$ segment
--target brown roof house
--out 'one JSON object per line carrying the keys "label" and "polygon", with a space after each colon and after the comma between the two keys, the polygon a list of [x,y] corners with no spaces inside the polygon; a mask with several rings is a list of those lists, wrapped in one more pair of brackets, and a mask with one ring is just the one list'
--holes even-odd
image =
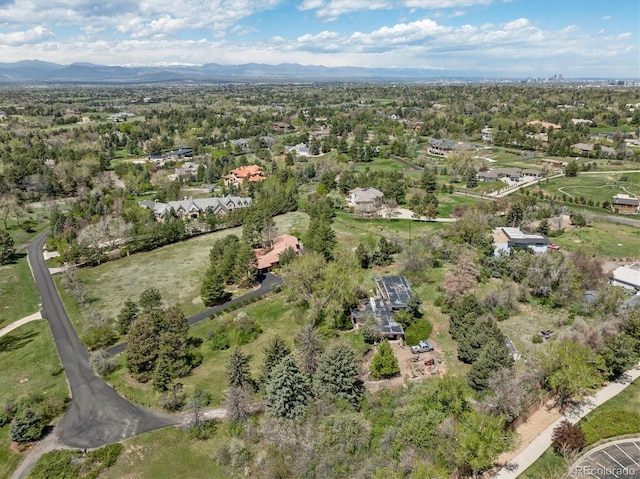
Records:
{"label": "brown roof house", "polygon": [[280,255],[290,248],[298,255],[302,254],[303,250],[303,247],[297,237],[288,234],[284,234],[277,237],[274,242],[271,250],[267,252],[261,251],[257,251],[258,270],[261,272],[267,272],[279,266]]}
{"label": "brown roof house", "polygon": [[235,185],[239,186],[244,184],[246,182],[259,182],[265,179],[264,173],[262,167],[255,165],[250,165],[248,166],[244,166],[231,170],[229,174],[224,176],[226,185]]}

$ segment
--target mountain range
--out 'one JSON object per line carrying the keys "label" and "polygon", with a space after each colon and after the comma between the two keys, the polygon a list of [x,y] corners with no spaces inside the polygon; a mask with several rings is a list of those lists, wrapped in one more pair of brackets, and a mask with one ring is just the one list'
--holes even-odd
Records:
{"label": "mountain range", "polygon": [[130,84],[191,81],[198,82],[347,82],[351,81],[390,82],[394,81],[405,82],[431,82],[441,79],[450,81],[454,79],[469,81],[494,77],[493,75],[469,71],[465,72],[433,69],[337,67],[314,66],[295,64],[284,64],[274,65],[250,63],[239,65],[225,65],[210,63],[198,66],[110,66],[87,63],[75,63],[66,65],[34,60],[28,60],[12,63],[0,63],[0,83],[38,83],[55,84],[64,83],[87,84]]}

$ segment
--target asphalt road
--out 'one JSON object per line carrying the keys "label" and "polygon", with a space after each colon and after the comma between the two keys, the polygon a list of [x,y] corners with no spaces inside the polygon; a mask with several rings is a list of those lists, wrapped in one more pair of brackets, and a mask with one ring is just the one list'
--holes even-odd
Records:
{"label": "asphalt road", "polygon": [[42,300],[43,316],[49,323],[53,336],[71,391],[72,398],[70,407],[56,426],[59,441],[68,446],[78,448],[95,448],[119,441],[145,432],[179,423],[181,418],[155,412],[133,404],[121,397],[93,371],[88,351],[78,337],[63,306],[42,254],[42,249],[49,232],[44,232],[28,245],[28,258]]}
{"label": "asphalt road", "polygon": [[[209,318],[213,314],[225,308],[250,298],[265,294],[273,290],[274,287],[284,284],[282,279],[272,273],[267,273],[257,278],[260,283],[259,288],[220,305],[210,308],[187,318],[188,323],[190,326]],[[126,349],[128,343],[124,342],[107,349],[106,353],[111,356],[123,353]]]}

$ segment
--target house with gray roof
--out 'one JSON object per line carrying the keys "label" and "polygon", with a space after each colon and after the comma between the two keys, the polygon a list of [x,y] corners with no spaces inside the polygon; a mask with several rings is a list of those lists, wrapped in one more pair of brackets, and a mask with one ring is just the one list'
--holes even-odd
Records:
{"label": "house with gray roof", "polygon": [[372,187],[362,188],[358,187],[349,191],[348,206],[353,208],[355,213],[365,216],[378,216],[385,195],[379,190]]}
{"label": "house with gray roof", "polygon": [[224,197],[200,198],[186,198],[181,201],[171,201],[167,203],[163,203],[156,200],[146,200],[138,203],[141,207],[152,210],[155,217],[158,221],[162,221],[168,217],[174,215],[181,219],[192,218],[197,218],[203,214],[226,215],[236,208],[242,208],[250,206],[252,199],[228,195]]}
{"label": "house with gray roof", "polygon": [[493,230],[494,246],[494,255],[497,256],[503,253],[510,254],[513,249],[529,249],[536,253],[546,253],[548,248],[549,240],[544,234],[538,233],[525,233],[520,228],[512,227],[498,227]]}

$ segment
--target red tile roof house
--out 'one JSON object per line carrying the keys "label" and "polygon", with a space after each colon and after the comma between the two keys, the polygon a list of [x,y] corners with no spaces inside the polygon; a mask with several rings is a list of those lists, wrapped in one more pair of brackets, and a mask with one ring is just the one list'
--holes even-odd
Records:
{"label": "red tile roof house", "polygon": [[297,255],[303,254],[303,246],[296,237],[288,234],[284,234],[277,237],[273,243],[273,247],[270,251],[258,250],[256,252],[258,264],[258,269],[261,273],[270,271],[279,266],[279,258],[282,253],[289,248],[293,249]]}
{"label": "red tile roof house", "polygon": [[263,170],[259,165],[250,165],[248,166],[244,166],[231,170],[229,174],[224,176],[227,185],[242,185],[245,181],[252,182],[256,182],[263,181],[265,178]]}

